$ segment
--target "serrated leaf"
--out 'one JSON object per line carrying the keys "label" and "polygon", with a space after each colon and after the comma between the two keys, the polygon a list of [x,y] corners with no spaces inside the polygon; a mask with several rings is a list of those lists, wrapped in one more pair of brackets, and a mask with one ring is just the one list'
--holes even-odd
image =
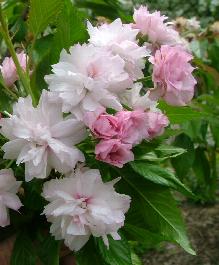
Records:
{"label": "serrated leaf", "polygon": [[182,148],[169,145],[162,145],[158,146],[155,150],[155,152],[159,154],[159,157],[166,157],[171,158],[179,156],[186,152],[186,150]]}
{"label": "serrated leaf", "polygon": [[42,191],[43,181],[39,179],[33,179],[32,181],[28,182],[24,182],[24,190],[25,194],[23,202],[25,207],[32,210],[38,211],[42,211],[45,204],[45,200],[43,199],[41,195]]}
{"label": "serrated leaf", "polygon": [[25,231],[21,231],[23,232],[18,233],[14,246],[11,258],[10,265],[34,265],[36,264],[37,256],[33,245],[31,240],[28,235]]}
{"label": "serrated leaf", "polygon": [[108,265],[103,261],[101,255],[100,257],[100,253],[97,250],[94,243],[94,240],[91,238],[87,244],[79,251],[75,253],[76,260],[76,264],[79,265],[89,265],[93,264],[98,265]]}
{"label": "serrated leaf", "polygon": [[180,124],[190,120],[201,119],[203,118],[204,113],[202,112],[203,113],[194,110],[190,107],[177,107],[168,105],[164,102],[163,101],[159,103],[159,107],[167,116],[172,124]]}
{"label": "serrated leaf", "polygon": [[126,234],[129,235],[129,236],[131,240],[140,242],[144,247],[148,249],[149,248],[154,247],[160,243],[160,242],[165,241],[165,237],[162,235],[158,233],[151,232],[151,231],[144,228],[139,227],[131,224],[126,224],[125,227]]}
{"label": "serrated leaf", "polygon": [[172,188],[173,188],[177,190],[188,196],[193,196],[192,192],[174,175],[174,173],[160,166],[140,161],[135,161],[130,163],[131,166],[135,172],[142,176],[146,179],[158,184]]}
{"label": "serrated leaf", "polygon": [[188,151],[187,152],[178,157],[172,158],[171,161],[172,165],[176,171],[177,175],[179,178],[183,178],[187,175],[193,164],[194,163],[195,155],[194,145],[190,137],[185,134],[181,134],[175,138],[174,145],[175,146],[186,149]]}
{"label": "serrated leaf", "polygon": [[167,159],[176,157],[181,155],[187,151],[185,149],[167,145],[161,145],[153,149],[153,151],[149,152],[148,153],[146,149],[145,152],[145,154],[143,148],[141,153],[138,152],[137,154],[135,151],[135,160],[145,160],[153,162],[161,162],[167,160]]}
{"label": "serrated leaf", "polygon": [[106,247],[101,238],[97,238],[96,241],[98,248],[103,259],[108,265],[132,265],[131,254],[131,252],[129,244],[123,235],[121,238],[121,240],[115,240],[110,236],[108,236],[109,242],[109,249]]}
{"label": "serrated leaf", "polygon": [[0,112],[7,111],[10,113],[11,113],[12,109],[12,101],[10,97],[6,95],[3,91],[4,88],[2,86],[0,82]]}
{"label": "serrated leaf", "polygon": [[51,35],[47,35],[47,36],[37,39],[33,48],[32,57],[33,62],[35,66],[35,67],[32,74],[31,75],[31,87],[40,95],[41,91],[47,87],[47,85],[44,79],[45,75],[50,73],[51,66],[50,61],[50,55],[51,49],[53,42],[53,36]]}
{"label": "serrated leaf", "polygon": [[60,241],[56,241],[51,235],[46,235],[46,237],[43,237],[40,241],[39,247],[37,249],[37,253],[39,257],[43,264],[44,265],[59,265],[59,257]]}
{"label": "serrated leaf", "polygon": [[140,213],[141,213],[144,223],[149,227],[151,231],[161,234],[166,240],[178,243],[182,247],[190,254],[195,255],[194,251],[191,247],[187,237],[183,220],[180,212],[176,205],[176,203],[171,194],[168,188],[163,187],[143,180],[139,176],[134,176],[126,170],[126,174],[123,174],[123,178],[129,185],[132,191],[135,192],[134,199],[135,206],[138,207]]}
{"label": "serrated leaf", "polygon": [[51,58],[52,63],[56,63],[58,60],[61,52],[63,48],[64,49],[68,50],[69,48],[70,47],[79,42],[85,42],[88,38],[88,34],[86,28],[86,20],[84,16],[73,6],[71,2],[67,0],[63,0],[64,6],[62,10],[59,15],[57,25],[57,31],[54,37],[53,47],[52,51]]}
{"label": "serrated leaf", "polygon": [[38,34],[45,30],[47,26],[51,23],[55,21],[58,16],[58,15],[62,9],[63,5],[63,0],[43,0],[45,1],[39,0],[30,0],[30,11],[28,23],[30,32],[34,34],[35,38],[39,35]]}

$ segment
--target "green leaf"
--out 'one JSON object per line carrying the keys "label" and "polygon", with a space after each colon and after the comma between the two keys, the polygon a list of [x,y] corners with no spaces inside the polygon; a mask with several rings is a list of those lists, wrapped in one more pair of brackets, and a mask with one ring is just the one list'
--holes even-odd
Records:
{"label": "green leaf", "polygon": [[44,37],[36,40],[35,44],[33,48],[32,55],[33,64],[35,65],[33,72],[31,75],[31,87],[34,88],[34,91],[37,91],[40,96],[41,91],[47,87],[47,85],[44,79],[45,75],[50,73],[51,67],[50,61],[50,57],[51,47],[53,47],[53,37],[52,35],[48,35]]}
{"label": "green leaf", "polygon": [[37,37],[39,33],[40,33],[45,30],[47,26],[55,21],[63,7],[63,0],[44,0],[46,1],[38,0],[30,0],[30,11],[28,23],[29,23],[29,28],[30,32],[34,34],[35,37]]}
{"label": "green leaf", "polygon": [[161,185],[176,189],[177,190],[188,196],[193,196],[193,195],[189,189],[170,171],[157,165],[144,162],[140,161],[135,161],[130,163],[133,170],[146,179],[155,183]]}
{"label": "green leaf", "polygon": [[194,162],[195,156],[194,145],[190,137],[185,134],[180,134],[182,135],[177,136],[174,143],[175,146],[186,149],[187,151],[187,152],[178,157],[172,158],[171,162],[172,164],[172,165],[176,171],[177,175],[181,178],[182,178],[186,177]]}
{"label": "green leaf", "polygon": [[135,152],[135,160],[145,160],[153,162],[161,162],[167,160],[167,159],[176,157],[181,155],[187,151],[185,149],[167,145],[161,145],[155,148],[155,146],[153,150],[154,151],[148,152],[148,150],[145,150],[145,153],[143,148],[142,147],[142,152]]}
{"label": "green leaf", "polygon": [[52,62],[55,63],[59,60],[60,52],[64,49],[68,50],[69,48],[70,47],[79,42],[84,42],[88,39],[88,35],[87,30],[85,25],[86,21],[84,16],[75,8],[69,0],[62,0],[64,4],[64,7],[60,13],[58,19],[57,27],[57,31],[54,37],[54,41],[53,46],[51,57]]}
{"label": "green leaf", "polygon": [[10,113],[11,113],[12,109],[12,101],[10,97],[3,92],[4,88],[2,86],[0,82],[0,112],[7,111]]}
{"label": "green leaf", "polygon": [[132,264],[135,265],[143,265],[142,261],[141,260],[136,253],[132,251],[131,254]]}
{"label": "green leaf", "polygon": [[211,174],[211,170],[209,162],[205,153],[205,151],[203,148],[199,147],[195,150],[195,160],[193,165],[193,169],[198,179],[200,185],[207,186],[208,186],[209,183],[207,182],[210,182]]}
{"label": "green leaf", "polygon": [[139,210],[145,223],[154,233],[158,233],[166,238],[166,240],[178,243],[181,246],[190,254],[195,255],[194,251],[191,247],[187,237],[183,220],[180,212],[176,205],[176,203],[171,194],[168,188],[163,187],[159,185],[154,184],[147,181],[143,181],[141,177],[131,175],[126,169],[126,173],[123,176],[123,178],[129,185],[132,191],[136,194],[131,196],[134,200],[131,205],[135,205]]}
{"label": "green leaf", "polygon": [[31,240],[28,235],[25,231],[20,231],[22,232],[18,233],[14,246],[11,258],[10,265],[36,265],[37,256],[33,245]]}
{"label": "green leaf", "polygon": [[146,249],[153,248],[160,243],[160,242],[165,241],[165,237],[162,235],[158,233],[151,232],[151,231],[144,228],[139,227],[131,224],[126,224],[124,228],[126,232],[126,233],[130,238],[131,240],[140,242]]}
{"label": "green leaf", "polygon": [[215,143],[218,148],[219,145],[219,125],[215,124],[216,123],[211,122],[210,126],[213,138],[214,138]]}
{"label": "green leaf", "polygon": [[168,105],[164,102],[163,101],[159,103],[159,108],[167,115],[169,119],[172,124],[180,124],[185,122],[189,120],[200,119],[202,119],[204,114],[205,113],[203,113],[196,111],[189,107],[177,107]]}
{"label": "green leaf", "polygon": [[96,16],[101,16],[112,19],[113,20],[119,17],[124,21],[126,22],[127,20],[130,21],[131,19],[131,15],[130,17],[126,15],[126,14],[124,11],[124,5],[121,4],[120,1],[116,0],[110,1],[112,0],[75,0],[77,7],[84,8],[92,10],[93,14],[93,16],[98,17]]}
{"label": "green leaf", "polygon": [[42,211],[44,207],[45,203],[45,200],[42,198],[41,193],[42,193],[43,181],[39,179],[33,179],[32,181],[28,182],[24,182],[24,190],[25,194],[23,204],[24,202],[24,206],[33,211],[33,210],[38,211]]}
{"label": "green leaf", "polygon": [[87,244],[79,251],[75,253],[76,260],[76,264],[79,265],[89,265],[93,264],[98,265],[109,265],[103,261],[101,256],[100,255],[100,254],[97,250],[95,246],[94,240],[91,238]]}
{"label": "green leaf", "polygon": [[59,255],[60,245],[60,241],[56,241],[51,235],[46,235],[46,237],[43,237],[40,241],[39,247],[37,249],[37,253],[39,257],[43,264],[44,265],[59,265]]}
{"label": "green leaf", "polygon": [[131,252],[129,244],[123,235],[122,237],[121,235],[121,240],[115,240],[110,236],[108,236],[109,242],[109,250],[106,246],[101,238],[97,238],[96,241],[98,248],[103,259],[108,265],[132,265],[131,256]]}
{"label": "green leaf", "polygon": [[194,121],[189,121],[182,124],[182,128],[185,134],[186,133],[193,141],[200,142],[205,142],[208,127],[208,123],[206,121],[200,120],[196,120]]}
{"label": "green leaf", "polygon": [[162,145],[158,146],[155,150],[155,151],[159,156],[160,157],[166,157],[171,158],[179,156],[186,152],[186,150],[182,148],[168,145]]}

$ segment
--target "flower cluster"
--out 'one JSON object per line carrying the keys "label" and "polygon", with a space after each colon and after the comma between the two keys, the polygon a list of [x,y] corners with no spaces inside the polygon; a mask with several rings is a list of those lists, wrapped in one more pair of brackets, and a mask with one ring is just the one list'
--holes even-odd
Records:
{"label": "flower cluster", "polygon": [[[150,13],[146,7],[141,6],[134,14],[134,23],[123,24],[120,18],[109,24],[105,23],[100,26],[94,26],[88,21],[87,28],[89,35],[88,43],[74,45],[67,51],[63,50],[58,63],[52,66],[52,74],[45,76],[48,87],[48,91],[43,90],[38,105],[33,107],[31,97],[19,98],[13,108],[13,112],[0,120],[0,132],[8,140],[2,147],[5,159],[16,160],[17,165],[24,164],[25,168],[25,180],[30,182],[33,178],[46,179],[49,175],[51,180],[45,183],[42,195],[49,203],[43,212],[51,224],[51,233],[58,239],[64,239],[66,245],[73,250],[79,250],[88,240],[90,236],[102,237],[106,245],[108,245],[107,235],[111,235],[116,240],[121,239],[117,231],[124,225],[125,215],[129,208],[130,202],[129,196],[118,194],[113,187],[117,179],[104,184],[98,170],[81,167],[80,163],[86,163],[85,157],[79,146],[89,134],[97,144],[93,152],[96,159],[117,167],[121,168],[127,163],[134,160],[133,147],[139,144],[144,140],[149,141],[161,135],[169,124],[168,118],[159,108],[158,100],[163,98],[168,104],[181,106],[189,103],[193,96],[196,82],[192,74],[194,68],[190,63],[192,57],[182,44],[178,34],[159,12]],[[21,204],[16,194],[21,183],[16,181],[11,171],[0,171],[0,227],[9,224],[7,208],[18,210]],[[12,58],[6,58],[1,68],[1,72],[6,86],[10,87],[19,78]],[[28,56],[23,53],[17,55],[21,66],[25,71]],[[145,88],[142,83],[145,78],[155,85],[151,88]],[[56,171],[57,179],[50,173]],[[149,63],[153,71],[146,67]],[[149,76],[144,78],[147,71]],[[144,41],[149,41],[150,45]]]}
{"label": "flower cluster", "polygon": [[100,139],[100,142],[97,144],[95,149],[96,159],[100,160],[118,167],[122,167],[126,163],[130,161],[134,160],[134,155],[131,151],[132,147],[140,143],[144,139],[148,140],[152,138],[161,134],[166,126],[168,126],[168,120],[166,116],[159,112],[155,112],[149,111],[146,112],[140,109],[132,111],[123,111],[117,112],[115,116],[106,113],[105,108],[101,108],[97,111],[93,112],[89,112],[85,114],[84,121],[91,131],[96,138]]}

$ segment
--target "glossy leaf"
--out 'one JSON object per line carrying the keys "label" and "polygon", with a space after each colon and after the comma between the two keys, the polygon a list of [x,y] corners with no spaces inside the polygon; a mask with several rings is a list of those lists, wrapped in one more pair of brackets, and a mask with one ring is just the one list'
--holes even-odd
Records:
{"label": "glossy leaf", "polygon": [[164,102],[160,102],[159,104],[159,108],[167,115],[169,119],[172,124],[180,124],[185,122],[189,120],[194,120],[204,118],[202,117],[206,114],[205,113],[201,113],[192,109],[193,108],[187,107],[177,107],[168,105]]}
{"label": "glossy leaf", "polygon": [[144,228],[139,227],[135,225],[130,224],[126,224],[125,227],[126,234],[130,237],[130,240],[137,241],[141,243],[144,247],[148,249],[154,247],[160,243],[160,242],[165,241],[165,237],[162,235],[156,232],[151,232],[151,231]]}
{"label": "glossy leaf", "polygon": [[174,143],[175,146],[186,149],[187,151],[187,152],[178,157],[174,158],[172,158],[171,163],[172,161],[172,165],[176,171],[177,175],[181,178],[182,178],[186,177],[194,162],[195,156],[194,145],[190,137],[185,134],[180,134],[182,135],[177,136]]}
{"label": "glossy leaf", "polygon": [[18,233],[14,246],[11,259],[10,265],[34,265],[36,264],[37,256],[32,242],[28,235],[25,231],[21,231],[23,232]]}
{"label": "glossy leaf", "polygon": [[63,0],[44,0],[46,1],[38,0],[30,0],[30,11],[28,23],[29,23],[29,28],[30,32],[34,34],[35,38],[37,37],[39,33],[46,29],[47,26],[51,23],[55,21],[63,7]]}
{"label": "glossy leaf", "polygon": [[183,220],[180,212],[173,197],[172,196],[168,188],[162,187],[159,185],[154,184],[147,181],[142,181],[142,178],[136,177],[138,176],[133,176],[126,172],[123,176],[124,180],[127,182],[134,193],[136,206],[138,207],[141,214],[145,223],[150,229],[150,230],[160,234],[164,237],[169,241],[177,242],[182,247],[189,253],[193,255],[195,254],[194,250],[191,247],[187,237]]}
{"label": "glossy leaf", "polygon": [[146,179],[155,183],[158,184],[172,188],[173,188],[179,191],[188,196],[192,196],[192,194],[190,190],[174,175],[174,173],[168,170],[157,165],[144,162],[140,161],[135,161],[130,163],[135,172],[142,176]]}
{"label": "glossy leaf", "polygon": [[57,25],[57,31],[54,37],[53,47],[51,55],[51,62],[55,64],[58,60],[61,52],[63,48],[64,49],[68,50],[69,48],[70,47],[79,42],[83,42],[87,41],[88,37],[88,34],[86,28],[86,19],[81,12],[76,9],[69,0],[63,0],[64,6],[62,10],[59,15]]}
{"label": "glossy leaf", "polygon": [[37,249],[37,253],[39,257],[43,264],[44,265],[59,265],[59,255],[60,245],[60,241],[55,240],[51,235],[46,235],[46,237],[43,237],[41,241],[40,239],[39,246]]}
{"label": "glossy leaf", "polygon": [[91,263],[97,265],[109,265],[105,262],[104,262],[98,251],[96,247],[93,239],[91,238],[87,244],[79,251],[75,253],[76,260],[76,264],[79,265],[91,265]]}
{"label": "glossy leaf", "polygon": [[123,235],[121,239],[122,240],[115,240],[110,236],[108,236],[109,242],[109,250],[101,238],[97,238],[96,241],[98,248],[103,259],[108,265],[132,265],[131,256],[131,252],[130,247],[127,241]]}

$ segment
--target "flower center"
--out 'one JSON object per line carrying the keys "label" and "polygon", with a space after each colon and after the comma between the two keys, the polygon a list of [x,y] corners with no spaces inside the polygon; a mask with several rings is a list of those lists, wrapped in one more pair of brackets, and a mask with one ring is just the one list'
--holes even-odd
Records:
{"label": "flower center", "polygon": [[98,76],[98,70],[96,66],[97,65],[95,65],[92,63],[91,62],[87,68],[87,72],[89,77],[94,78]]}

